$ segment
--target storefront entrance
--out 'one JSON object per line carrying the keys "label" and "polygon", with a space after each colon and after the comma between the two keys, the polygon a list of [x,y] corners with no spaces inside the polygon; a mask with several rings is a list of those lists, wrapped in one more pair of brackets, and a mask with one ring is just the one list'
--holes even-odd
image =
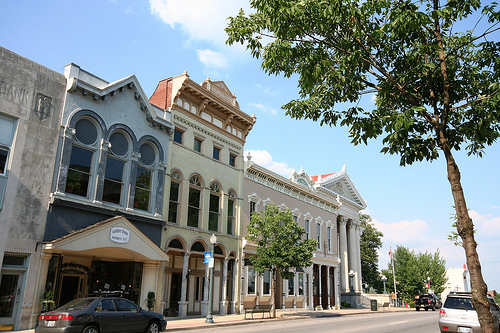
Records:
{"label": "storefront entrance", "polygon": [[0,331],[12,330],[16,328],[15,325],[20,310],[25,278],[24,278],[28,263],[28,257],[15,255],[6,255],[4,257],[0,277]]}

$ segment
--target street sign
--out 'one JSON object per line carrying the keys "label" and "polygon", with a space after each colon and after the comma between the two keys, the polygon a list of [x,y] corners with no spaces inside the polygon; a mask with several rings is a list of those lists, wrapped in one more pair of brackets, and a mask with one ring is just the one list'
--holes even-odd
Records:
{"label": "street sign", "polygon": [[428,289],[429,289],[429,283],[425,283],[425,288]]}
{"label": "street sign", "polygon": [[212,257],[211,251],[205,251],[204,254],[204,262],[202,263],[207,264],[211,261],[210,260]]}

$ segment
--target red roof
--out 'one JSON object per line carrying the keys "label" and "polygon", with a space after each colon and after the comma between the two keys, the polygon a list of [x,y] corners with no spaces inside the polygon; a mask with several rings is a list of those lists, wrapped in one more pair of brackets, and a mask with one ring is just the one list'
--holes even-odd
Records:
{"label": "red roof", "polygon": [[[319,176],[320,175],[314,175],[316,176],[311,176],[311,178],[315,183],[318,180]],[[325,174],[321,175],[321,178],[325,178],[329,176],[335,174],[333,173],[328,173],[330,174]]]}

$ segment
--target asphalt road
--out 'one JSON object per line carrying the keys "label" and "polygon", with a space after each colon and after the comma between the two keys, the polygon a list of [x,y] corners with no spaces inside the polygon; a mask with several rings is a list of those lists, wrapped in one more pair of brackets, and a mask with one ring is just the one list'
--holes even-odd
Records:
{"label": "asphalt road", "polygon": [[[334,332],[344,333],[357,332],[384,333],[398,333],[402,332],[409,333],[439,333],[438,324],[437,325],[439,312],[425,311],[404,311],[406,312],[380,313],[350,315],[338,317],[321,318],[289,320],[236,326],[220,327],[201,330],[203,333],[218,332],[216,333],[227,332],[249,333],[258,332],[280,332],[284,333],[297,332],[307,332],[312,330],[316,333],[327,333]],[[187,332],[201,331],[199,329],[187,330]]]}

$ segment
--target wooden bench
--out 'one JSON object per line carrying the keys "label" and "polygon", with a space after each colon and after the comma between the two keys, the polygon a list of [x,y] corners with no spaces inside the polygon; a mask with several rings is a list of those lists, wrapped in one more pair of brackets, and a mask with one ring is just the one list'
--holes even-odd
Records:
{"label": "wooden bench", "polygon": [[268,312],[269,313],[269,317],[271,317],[271,313],[272,305],[268,304],[264,305],[255,305],[251,308],[246,308],[244,309],[245,313],[245,320],[248,312],[252,314],[252,320],[253,318],[253,314],[256,313],[262,313],[262,318],[264,318],[264,314]]}
{"label": "wooden bench", "polygon": [[383,303],[382,307],[385,311],[386,307],[389,312],[390,310],[391,303],[389,302],[384,302],[386,303]]}

